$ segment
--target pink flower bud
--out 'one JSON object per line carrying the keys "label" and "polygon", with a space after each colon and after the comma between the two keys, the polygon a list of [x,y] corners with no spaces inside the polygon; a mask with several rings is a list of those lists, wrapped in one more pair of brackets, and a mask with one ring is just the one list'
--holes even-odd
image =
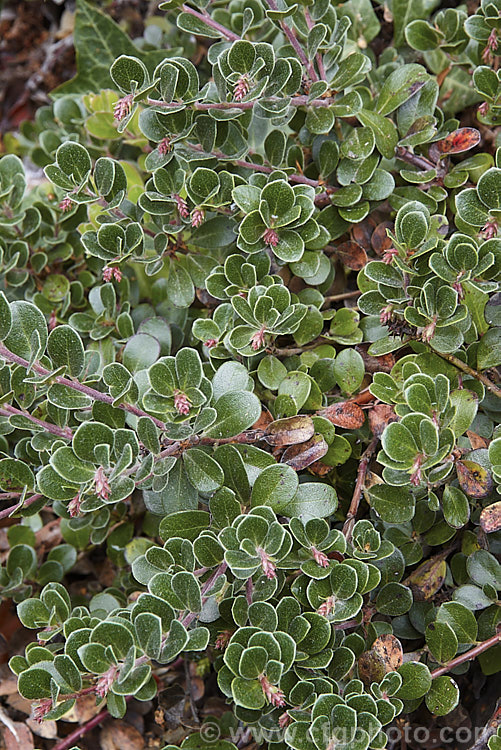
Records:
{"label": "pink flower bud", "polygon": [[81,499],[78,493],[69,503],[67,507],[70,517],[77,517],[80,513]]}
{"label": "pink flower bud", "polygon": [[172,145],[169,138],[165,137],[159,142],[157,147],[158,149],[159,154],[164,155],[168,153],[172,150]]}
{"label": "pink flower bud", "polygon": [[203,223],[205,214],[203,210],[199,208],[196,208],[193,212],[191,217],[191,221],[192,227],[196,228],[198,227]]}
{"label": "pink flower bud", "polygon": [[425,457],[420,453],[416,458],[414,462],[412,467],[412,471],[410,477],[410,483],[414,486],[419,486],[421,482],[422,478],[421,465]]}
{"label": "pink flower bud", "polygon": [[99,467],[96,472],[94,476],[94,480],[95,486],[94,490],[96,495],[103,500],[107,500],[110,494],[111,489],[104,471],[103,467]]}
{"label": "pink flower bud", "polygon": [[219,650],[225,650],[228,645],[231,638],[232,634],[229,630],[225,630],[220,632],[217,637],[215,643],[215,648]]}
{"label": "pink flower bud", "polygon": [[53,706],[52,699],[42,699],[34,708],[33,713],[33,717],[38,723],[42,723],[43,720],[47,714],[51,711]]}
{"label": "pink flower bud", "polygon": [[281,715],[278,720],[279,727],[282,729],[286,728],[291,722],[292,720],[287,711],[282,714]]}
{"label": "pink flower bud", "polygon": [[384,253],[382,257],[382,261],[387,264],[391,264],[395,256],[398,255],[398,250],[392,247],[387,249]]}
{"label": "pink flower bud", "polygon": [[385,325],[389,322],[391,321],[393,312],[393,306],[391,305],[386,305],[381,311],[379,316],[381,325]]}
{"label": "pink flower bud", "polygon": [[327,598],[321,606],[317,609],[317,613],[326,617],[331,614],[334,610],[336,601],[335,596],[332,595]]}
{"label": "pink flower bud", "polygon": [[183,218],[188,218],[190,213],[186,200],[179,195],[174,193],[174,197],[179,214]]}
{"label": "pink flower bud", "polygon": [[72,199],[67,196],[59,203],[59,208],[63,213],[67,212],[72,209],[73,205],[74,205]]}
{"label": "pink flower bud", "polygon": [[114,107],[113,113],[116,120],[120,121],[130,114],[133,98],[133,94],[129,94],[124,97],[118,100]]}
{"label": "pink flower bud", "polygon": [[241,101],[248,93],[250,89],[250,83],[247,75],[243,74],[238,80],[234,87],[233,94],[235,101]]}
{"label": "pink flower bud", "polygon": [[276,567],[274,563],[264,549],[258,547],[257,552],[260,558],[263,571],[265,575],[268,579],[273,579],[277,577],[276,571]]}
{"label": "pink flower bud", "polygon": [[490,218],[483,227],[481,231],[482,234],[486,240],[491,239],[497,236],[498,230],[498,223],[496,219]]}
{"label": "pink flower bud", "polygon": [[311,550],[312,554],[315,561],[319,566],[326,568],[329,566],[329,560],[326,554],[318,550],[312,545]]}
{"label": "pink flower bud", "polygon": [[261,675],[259,679],[264,695],[267,701],[274,706],[281,707],[286,706],[284,693],[276,686],[271,684],[265,675]]}
{"label": "pink flower bud", "polygon": [[190,411],[190,401],[186,395],[177,389],[174,393],[174,406],[178,413],[182,415],[188,415]]}
{"label": "pink flower bud", "polygon": [[251,348],[255,351],[257,351],[264,346],[265,342],[265,330],[264,325],[260,330],[253,334],[250,342]]}
{"label": "pink flower bud", "polygon": [[95,689],[96,694],[101,698],[105,697],[109,691],[112,685],[118,670],[118,666],[112,665],[106,672],[101,675],[96,684]]}
{"label": "pink flower bud", "polygon": [[279,238],[278,234],[275,230],[271,228],[267,228],[263,234],[263,239],[265,243],[271,247],[276,247],[279,242]]}

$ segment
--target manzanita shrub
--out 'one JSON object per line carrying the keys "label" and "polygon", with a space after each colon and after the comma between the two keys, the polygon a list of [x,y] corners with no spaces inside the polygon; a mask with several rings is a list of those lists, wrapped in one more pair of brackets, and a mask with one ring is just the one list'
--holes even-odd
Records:
{"label": "manzanita shrub", "polygon": [[[175,0],[161,4],[169,22],[135,46],[111,20],[79,0],[75,32],[79,71],[21,131],[0,161],[1,272],[0,327],[0,485],[11,550],[0,574],[3,596],[15,600],[22,625],[36,631],[36,640],[9,661],[23,697],[33,701],[37,718],[60,718],[82,694],[93,693],[114,718],[125,715],[127,696],[149,702],[161,687],[155,671],[178,660],[208,656],[220,690],[240,723],[271,746],[307,750],[385,748],[385,727],[425,702],[432,715],[444,716],[458,705],[460,677],[478,655],[485,676],[500,670],[501,486],[500,378],[501,160],[491,128],[501,123],[498,35],[501,31],[501,0],[483,0],[476,12],[397,0],[374,8],[369,0],[286,2],[271,0],[181,5]],[[78,558],[104,549],[117,573],[113,587],[71,599],[65,584]],[[37,558],[35,530],[58,518],[63,543]],[[18,151],[45,169],[45,183],[29,187]],[[393,46],[381,45],[381,23],[393,27]],[[458,117],[468,108],[470,125],[463,127]]]}

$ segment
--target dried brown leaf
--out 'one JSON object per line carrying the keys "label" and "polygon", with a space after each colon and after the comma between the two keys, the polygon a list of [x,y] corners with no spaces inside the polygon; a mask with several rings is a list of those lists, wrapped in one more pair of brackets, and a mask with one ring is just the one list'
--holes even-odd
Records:
{"label": "dried brown leaf", "polygon": [[421,601],[431,599],[440,589],[444,582],[447,570],[447,567],[444,555],[440,554],[431,558],[423,563],[415,570],[411,574],[406,581],[411,587],[415,600]]}
{"label": "dried brown leaf", "polygon": [[96,699],[95,695],[90,694],[79,697],[72,709],[63,716],[61,720],[71,722],[82,724],[88,721],[96,715],[103,708],[96,705]]}
{"label": "dried brown leaf", "polygon": [[364,247],[368,247],[370,243],[370,238],[375,226],[375,220],[370,216],[361,222],[352,226],[351,233],[352,239]]}
{"label": "dried brown leaf", "polygon": [[263,407],[260,417],[252,427],[252,429],[257,430],[262,429],[260,430],[265,430],[268,426],[273,420],[273,418],[269,410]]}
{"label": "dried brown leaf", "polygon": [[391,634],[384,634],[375,639],[371,649],[361,654],[358,660],[358,668],[359,676],[365,684],[369,684],[374,681],[379,682],[387,673],[395,670],[402,664],[403,658],[403,649],[398,639]]}
{"label": "dried brown leaf", "polygon": [[444,138],[434,143],[430,150],[437,151],[440,155],[461,153],[470,150],[479,144],[481,139],[481,134],[476,128],[468,127],[464,127],[456,130],[451,133]]}
{"label": "dried brown leaf", "polygon": [[104,726],[100,734],[101,750],[143,750],[145,743],[143,738],[139,731],[134,727],[126,722],[115,719]]}
{"label": "dried brown leaf", "polygon": [[26,722],[27,725],[34,734],[46,739],[57,739],[58,733],[56,721],[52,720],[45,720],[42,722],[29,718]]}
{"label": "dried brown leaf", "polygon": [[467,430],[466,434],[470,442],[471,446],[473,450],[482,449],[488,448],[490,441],[486,438],[479,435],[471,430]]}
{"label": "dried brown leaf", "polygon": [[383,255],[385,251],[392,247],[392,239],[387,235],[387,230],[393,231],[393,222],[385,221],[377,225],[371,237],[371,243],[374,250],[378,255]]}
{"label": "dried brown leaf", "polygon": [[322,477],[327,475],[334,468],[331,466],[329,466],[321,461],[316,461],[308,467],[309,472],[316,476]]}
{"label": "dried brown leaf", "polygon": [[375,405],[369,410],[368,417],[369,423],[371,430],[376,437],[380,437],[388,424],[399,420],[395,412],[393,406],[381,403]]}
{"label": "dried brown leaf", "polygon": [[29,727],[24,723],[18,722],[14,722],[1,710],[0,717],[0,735],[2,739],[5,750],[33,750],[34,746],[34,742],[32,733]]}
{"label": "dried brown leaf", "polygon": [[365,418],[363,410],[358,404],[353,401],[347,401],[334,404],[319,411],[320,415],[326,417],[333,425],[346,429],[358,429],[363,425]]}
{"label": "dried brown leaf", "polygon": [[395,364],[395,356],[391,353],[376,357],[369,355],[367,351],[369,344],[364,345],[358,345],[354,348],[359,352],[363,359],[366,373],[385,372],[389,373]]}
{"label": "dried brown leaf", "polygon": [[501,500],[490,505],[483,509],[480,515],[480,524],[483,530],[487,533],[492,533],[501,530]]}
{"label": "dried brown leaf", "polygon": [[361,245],[353,241],[348,241],[336,246],[335,247],[335,255],[346,267],[357,271],[363,269],[368,260],[367,253]]}
{"label": "dried brown leaf", "polygon": [[328,452],[328,445],[321,435],[314,435],[311,439],[304,443],[293,445],[287,448],[283,453],[281,461],[297,471],[304,469],[323,457]]}
{"label": "dried brown leaf", "polygon": [[385,666],[386,672],[395,671],[403,663],[403,650],[400,642],[393,634],[384,634],[376,638],[372,646],[372,651],[378,655]]}
{"label": "dried brown leaf", "polygon": [[489,472],[478,463],[468,460],[456,461],[456,467],[460,488],[470,497],[480,499],[488,496],[491,492],[493,488],[493,480]]}
{"label": "dried brown leaf", "polygon": [[282,446],[299,444],[310,440],[314,434],[314,426],[310,416],[304,415],[298,415],[291,417],[277,420],[268,425],[264,438],[268,444],[275,446]]}

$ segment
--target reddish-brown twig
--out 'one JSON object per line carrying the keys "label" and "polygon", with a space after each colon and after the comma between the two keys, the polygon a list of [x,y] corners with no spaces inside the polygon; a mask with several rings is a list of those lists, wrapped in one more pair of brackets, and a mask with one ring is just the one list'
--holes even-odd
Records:
{"label": "reddish-brown twig", "polygon": [[373,439],[364,452],[360,460],[355,488],[343,528],[343,533],[348,541],[350,541],[363,490],[367,469],[379,439],[377,437]]}
{"label": "reddish-brown twig", "polygon": [[501,628],[497,633],[497,634],[486,640],[478,644],[473,648],[466,652],[456,657],[450,661],[434,670],[430,673],[433,679],[444,674],[456,667],[466,662],[474,659],[479,655],[493,646],[501,642]]}

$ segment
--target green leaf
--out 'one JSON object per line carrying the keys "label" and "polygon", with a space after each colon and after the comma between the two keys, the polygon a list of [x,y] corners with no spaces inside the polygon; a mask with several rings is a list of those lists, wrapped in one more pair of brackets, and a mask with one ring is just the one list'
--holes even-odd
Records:
{"label": "green leaf", "polygon": [[395,696],[404,700],[414,700],[420,698],[426,694],[432,685],[432,680],[430,671],[426,665],[420,662],[410,661],[401,665],[397,670],[402,678],[402,684]]}
{"label": "green leaf", "polygon": [[394,617],[402,615],[409,611],[413,602],[413,598],[411,589],[399,583],[391,582],[385,585],[379,590],[376,601],[376,607],[381,614],[390,615]]}
{"label": "green leaf", "polygon": [[312,107],[308,111],[305,123],[305,127],[313,134],[322,134],[329,133],[333,126],[335,121],[334,114],[331,109],[324,107]]}
{"label": "green leaf", "polygon": [[49,622],[50,612],[43,602],[38,599],[31,598],[23,601],[18,605],[17,614],[22,624],[26,627],[32,629],[43,627]]}
{"label": "green leaf", "polygon": [[501,590],[501,566],[495,556],[484,549],[480,549],[469,555],[466,562],[466,566],[468,574],[475,583],[480,586],[488,585],[497,590]]}
{"label": "green leaf", "polygon": [[256,57],[256,53],[253,45],[251,42],[244,40],[238,40],[230,47],[227,59],[229,65],[233,71],[241,73],[246,73],[250,72]]}
{"label": "green leaf", "polygon": [[291,468],[284,464],[276,464],[268,467],[263,470],[257,478],[252,489],[251,500],[251,506],[267,505],[277,512],[295,496],[298,486],[298,478],[296,472]]}
{"label": "green leaf", "polygon": [[90,157],[86,148],[79,143],[74,141],[66,141],[56,150],[56,163],[60,170],[68,177],[72,177],[75,184],[80,185],[87,177],[90,172],[92,165]]}
{"label": "green leaf", "polygon": [[449,485],[444,488],[442,499],[442,507],[445,519],[450,526],[459,529],[466,525],[470,516],[470,508],[468,498],[459,488]]}
{"label": "green leaf", "polygon": [[160,523],[159,532],[162,539],[167,540],[173,537],[179,537],[192,541],[196,539],[204,529],[208,528],[210,517],[208,512],[200,510],[183,510],[169,515],[162,519]]}
{"label": "green leaf", "polygon": [[389,114],[399,107],[418,91],[424,84],[428,80],[429,76],[424,67],[416,64],[407,64],[397,68],[385,80],[377,101],[377,110],[379,114],[384,116]]}
{"label": "green leaf", "polygon": [[374,484],[369,491],[371,499],[371,506],[386,523],[397,524],[403,523],[409,521],[414,517],[415,507],[415,500],[409,488],[392,486],[383,484]]}
{"label": "green leaf", "polygon": [[487,208],[478,196],[476,189],[471,188],[462,191],[456,195],[456,206],[458,214],[462,221],[474,227],[483,227],[488,220],[489,216]]}
{"label": "green leaf", "polygon": [[414,49],[422,52],[431,51],[437,48],[444,36],[427,21],[416,19],[407,25],[404,30],[407,43]]}
{"label": "green leaf", "polygon": [[477,185],[477,189],[480,200],[487,206],[489,210],[494,210],[496,211],[501,209],[501,169],[493,167],[482,174],[479,179]]}
{"label": "green leaf", "polygon": [[83,393],[79,392],[68,386],[63,385],[59,383],[55,383],[49,387],[47,395],[49,401],[54,405],[63,409],[87,409],[91,407],[93,402],[91,397]]}
{"label": "green leaf", "polygon": [[0,340],[4,340],[8,335],[11,329],[12,325],[12,316],[9,303],[3,291],[0,291]]}
{"label": "green leaf", "polygon": [[361,384],[365,373],[365,366],[361,355],[356,350],[347,347],[342,350],[335,359],[333,372],[337,382],[344,393],[352,394],[357,391]]}
{"label": "green leaf", "polygon": [[180,571],[173,576],[171,582],[173,591],[183,604],[184,607],[190,611],[198,613],[202,611],[202,602],[199,585],[195,576],[191,573],[184,571]]}
{"label": "green leaf", "polygon": [[139,333],[128,340],[123,352],[123,363],[128,370],[133,373],[139,370],[147,369],[157,360],[160,355],[160,344],[158,340],[152,336],[146,333]]}
{"label": "green leaf", "polygon": [[425,701],[427,706],[431,713],[437,716],[443,716],[451,712],[459,704],[459,689],[456,683],[450,676],[443,675],[434,679],[430,689],[426,696]]}
{"label": "green leaf", "polygon": [[238,362],[224,362],[217,370],[212,380],[213,397],[217,400],[224,394],[252,389],[253,385],[246,367]]}
{"label": "green leaf", "polygon": [[248,709],[257,710],[262,708],[265,704],[265,699],[262,687],[258,680],[250,680],[240,677],[235,677],[231,684],[232,695],[236,705]]}
{"label": "green leaf", "polygon": [[277,390],[280,384],[287,374],[287,369],[279,359],[271,355],[268,355],[260,360],[257,370],[257,374],[260,381],[265,387],[271,390]]}
{"label": "green leaf", "polygon": [[19,675],[18,682],[18,690],[22,697],[28,700],[38,700],[42,698],[51,698],[51,681],[53,673],[52,663],[45,661],[31,667]]}
{"label": "green leaf", "polygon": [[245,430],[250,428],[259,418],[261,413],[261,405],[259,399],[253,394],[247,391],[235,391],[223,394],[214,404],[217,415],[215,421],[205,433],[206,437],[218,439],[232,437],[239,434]]}
{"label": "green leaf", "polygon": [[478,344],[477,355],[477,365],[480,370],[484,370],[501,365],[501,327],[495,328],[491,328],[483,335]]}
{"label": "green leaf", "polygon": [[142,62],[133,56],[125,55],[120,55],[112,64],[110,70],[110,75],[117,87],[127,93],[135,93],[136,90],[140,90],[148,79],[148,71]]}
{"label": "green leaf", "polygon": [[458,647],[458,640],[454,631],[451,626],[446,622],[437,621],[433,623],[429,623],[425,632],[426,642],[434,659],[440,663],[445,663],[451,660],[456,655]]}
{"label": "green leaf", "polygon": [[0,460],[0,488],[6,492],[22,492],[25,488],[29,491],[34,489],[35,483],[35,478],[33,473],[29,466],[23,461],[11,458],[5,458]]}
{"label": "green leaf", "polygon": [[204,20],[193,16],[192,14],[181,12],[176,16],[176,23],[179,28],[184,31],[191,34],[215,39],[220,38],[222,34],[203,21]]}
{"label": "green leaf", "polygon": [[[29,360],[32,356],[43,352],[47,343],[47,326],[45,318],[41,311],[32,303],[21,300],[17,300],[11,303],[10,307],[12,318],[12,326],[10,332],[4,340],[6,348],[23,358]],[[37,344],[34,343],[36,337]]]}
{"label": "green leaf", "polygon": [[75,483],[83,484],[92,481],[96,472],[95,464],[79,459],[69,446],[63,446],[56,450],[52,455],[50,459],[51,465],[62,478]]}
{"label": "green leaf", "polygon": [[392,14],[394,25],[394,42],[395,46],[400,47],[404,42],[405,30],[412,20],[419,19],[428,19],[431,13],[439,4],[439,0],[415,0],[415,2],[410,3],[405,0],[392,0]]}
{"label": "green leaf", "polygon": [[202,450],[196,448],[192,448],[183,454],[183,461],[189,480],[198,491],[205,493],[213,492],[223,485],[224,479],[224,474],[223,470],[217,462],[212,457]]}
{"label": "green leaf", "polygon": [[355,115],[363,125],[371,127],[374,133],[376,141],[376,145],[381,154],[387,158],[392,159],[395,154],[395,150],[398,140],[398,133],[394,124],[391,120],[378,113],[364,109]]}
{"label": "green leaf", "polygon": [[438,610],[436,618],[438,622],[444,622],[450,625],[455,633],[460,644],[466,644],[474,642],[477,637],[477,623],[473,612],[459,602],[445,602]]}
{"label": "green leaf", "polygon": [[62,366],[66,367],[68,372],[71,376],[78,377],[82,371],[84,364],[84,349],[82,341],[79,334],[69,325],[60,325],[53,329],[49,335],[47,342],[47,351],[52,360],[55,369]]}
{"label": "green leaf", "polygon": [[323,518],[333,514],[338,504],[336,492],[332,487],[323,483],[316,482],[312,483],[304,483],[299,485],[296,495],[287,503],[282,503],[274,509],[279,513],[287,517],[298,517],[305,521],[314,518]]}

